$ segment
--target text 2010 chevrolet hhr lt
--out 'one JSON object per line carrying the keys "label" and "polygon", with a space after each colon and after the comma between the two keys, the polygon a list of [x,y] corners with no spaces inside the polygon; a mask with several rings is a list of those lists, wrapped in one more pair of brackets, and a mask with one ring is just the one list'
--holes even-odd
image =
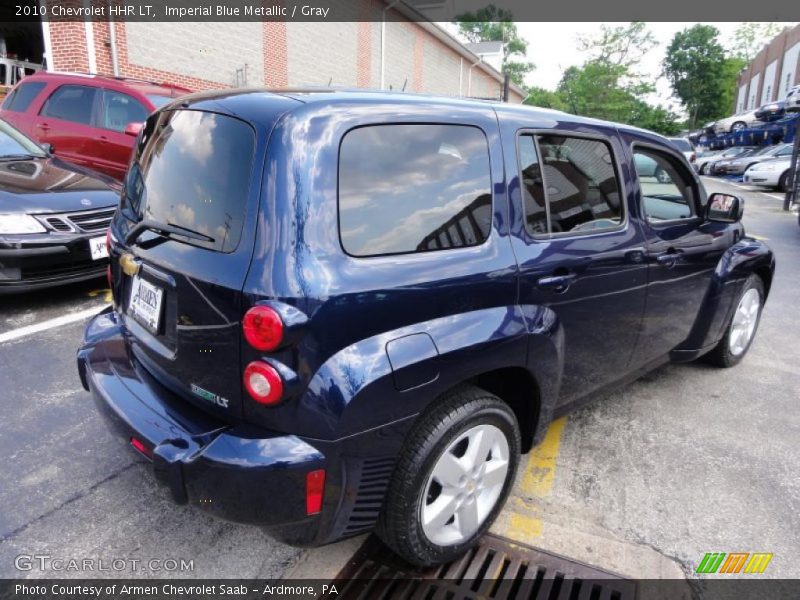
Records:
{"label": "text 2010 chevrolet hhr lt", "polygon": [[[740,222],[743,206],[738,197],[706,193],[682,154],[665,139],[649,132],[546,110],[411,95],[350,92],[247,92],[200,93],[167,105],[148,118],[137,146],[110,234],[114,306],[90,321],[77,360],[82,381],[123,440],[151,460],[155,477],[168,487],[174,499],[233,521],[262,525],[290,544],[317,545],[373,528],[398,554],[420,565],[450,560],[475,541],[497,517],[512,484],[520,456],[540,440],[552,419],[608,386],[668,361],[691,361],[703,355],[722,367],[738,363],[750,347],[773,276],[774,256],[766,244],[746,236]],[[650,165],[667,176],[637,175],[636,165]]]}

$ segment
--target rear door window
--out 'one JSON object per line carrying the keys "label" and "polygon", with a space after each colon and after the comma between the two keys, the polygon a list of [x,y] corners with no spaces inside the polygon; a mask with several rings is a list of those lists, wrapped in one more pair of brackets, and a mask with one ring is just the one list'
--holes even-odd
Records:
{"label": "rear door window", "polygon": [[358,257],[421,252],[480,245],[489,237],[492,219],[491,179],[487,138],[481,130],[473,126],[430,124],[393,124],[362,127],[348,132],[341,142],[339,169],[339,214],[341,242],[345,251]]}
{"label": "rear door window", "polygon": [[126,94],[109,90],[105,90],[103,94],[103,108],[101,112],[100,126],[107,129],[119,132],[123,132],[128,124],[133,123],[142,123],[146,119],[149,112],[138,100]]}
{"label": "rear door window", "polygon": [[18,112],[22,112],[26,111],[33,101],[45,86],[45,82],[31,82],[20,84],[8,97],[3,104],[2,109]]}
{"label": "rear door window", "polygon": [[618,179],[610,146],[603,140],[548,134],[537,135],[525,134],[520,137],[518,147],[526,227],[529,233],[535,237],[596,232],[620,227],[624,216]]}
{"label": "rear door window", "polygon": [[64,85],[55,90],[46,102],[41,112],[41,115],[86,125],[91,125],[95,98],[98,92],[98,88],[79,85]]}
{"label": "rear door window", "polygon": [[124,208],[136,218],[177,226],[210,237],[207,241],[185,238],[187,243],[220,252],[233,252],[240,240],[254,162],[255,133],[251,126],[236,118],[220,114],[189,110],[159,112],[146,121],[133,164],[126,177],[124,193]]}

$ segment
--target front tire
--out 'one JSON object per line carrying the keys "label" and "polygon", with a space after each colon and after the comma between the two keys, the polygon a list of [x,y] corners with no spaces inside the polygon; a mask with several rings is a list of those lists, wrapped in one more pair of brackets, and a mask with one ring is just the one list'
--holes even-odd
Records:
{"label": "front tire", "polygon": [[747,128],[747,124],[746,123],[741,121],[736,121],[731,127],[730,132],[737,132],[743,130]]}
{"label": "front tire", "polygon": [[763,282],[757,275],[750,275],[737,301],[736,307],[722,338],[715,347],[706,357],[711,364],[724,368],[732,367],[740,362],[746,354],[756,334],[765,297]]}
{"label": "front tire", "polygon": [[516,417],[508,405],[495,396],[477,387],[464,385],[448,393],[420,417],[404,443],[386,495],[386,500],[378,523],[377,534],[390,548],[408,562],[421,566],[440,564],[455,559],[476,542],[491,525],[503,507],[515,479],[520,453],[520,433]]}
{"label": "front tire", "polygon": [[706,175],[707,163],[703,163],[700,167],[699,170],[699,174],[701,175]]}

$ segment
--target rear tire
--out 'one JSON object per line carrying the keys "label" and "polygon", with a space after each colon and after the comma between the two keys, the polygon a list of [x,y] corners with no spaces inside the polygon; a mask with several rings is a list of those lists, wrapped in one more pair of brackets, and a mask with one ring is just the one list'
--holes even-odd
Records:
{"label": "rear tire", "polygon": [[736,121],[738,122],[733,123],[731,127],[730,132],[735,132],[743,130],[747,127],[746,123],[741,121]]}
{"label": "rear tire", "polygon": [[789,191],[789,170],[788,172],[783,173],[779,179],[778,188],[780,191],[785,193]]}
{"label": "rear tire", "polygon": [[463,385],[449,392],[420,416],[404,443],[397,462],[378,523],[376,533],[391,549],[408,562],[421,566],[435,565],[455,559],[476,542],[491,525],[503,507],[515,479],[520,453],[520,431],[515,415],[508,405],[495,396],[475,386]]}
{"label": "rear tire", "polygon": [[760,276],[750,274],[737,300],[737,304],[722,338],[711,352],[706,355],[707,362],[719,367],[728,368],[738,364],[745,356],[756,334],[764,301],[764,286]]}

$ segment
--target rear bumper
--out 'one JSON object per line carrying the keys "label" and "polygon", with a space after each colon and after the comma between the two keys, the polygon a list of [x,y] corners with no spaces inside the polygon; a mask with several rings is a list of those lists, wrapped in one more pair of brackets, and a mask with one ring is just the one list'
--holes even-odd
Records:
{"label": "rear bumper", "polygon": [[92,260],[89,248],[89,238],[105,236],[105,230],[90,234],[56,233],[32,234],[0,237],[0,294],[23,292],[104,276],[108,262],[108,259]]}
{"label": "rear bumper", "polygon": [[[152,456],[153,475],[169,492],[174,502],[191,504],[217,517],[236,522],[281,528],[286,537],[300,544],[313,544],[319,538],[321,515],[306,516],[305,475],[310,471],[323,468],[331,474],[331,460],[307,441],[296,436],[275,433],[245,425],[230,425],[207,415],[178,398],[152,378],[130,355],[124,332],[115,313],[108,309],[91,321],[87,328],[83,345],[78,352],[78,370],[84,387],[91,392],[100,411],[125,444],[133,451],[129,440],[136,438]],[[332,504],[327,496],[322,507]]]}

